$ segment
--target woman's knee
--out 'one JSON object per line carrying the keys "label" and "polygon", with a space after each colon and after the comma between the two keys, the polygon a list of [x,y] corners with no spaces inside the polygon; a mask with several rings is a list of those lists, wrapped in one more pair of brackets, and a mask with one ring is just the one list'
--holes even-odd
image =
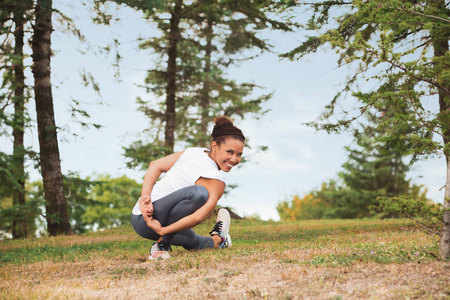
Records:
{"label": "woman's knee", "polygon": [[203,186],[199,185],[195,185],[193,188],[195,189],[192,192],[195,194],[193,198],[194,198],[202,205],[204,205],[207,201],[209,197],[209,193],[207,189]]}

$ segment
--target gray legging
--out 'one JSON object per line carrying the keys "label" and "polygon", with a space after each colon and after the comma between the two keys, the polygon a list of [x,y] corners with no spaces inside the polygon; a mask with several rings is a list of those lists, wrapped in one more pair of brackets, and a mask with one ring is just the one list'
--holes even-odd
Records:
{"label": "gray legging", "polygon": [[[162,226],[167,226],[193,213],[205,204],[209,196],[208,191],[203,186],[193,185],[176,191],[158,200],[153,203],[154,211],[153,217],[160,222]],[[170,243],[173,245],[181,246],[188,250],[194,249],[213,248],[214,243],[212,238],[198,235],[191,229],[169,234],[162,237],[162,242],[166,244]],[[148,227],[142,215],[136,215],[132,214],[132,225],[137,234],[144,238],[157,241],[161,236]]]}

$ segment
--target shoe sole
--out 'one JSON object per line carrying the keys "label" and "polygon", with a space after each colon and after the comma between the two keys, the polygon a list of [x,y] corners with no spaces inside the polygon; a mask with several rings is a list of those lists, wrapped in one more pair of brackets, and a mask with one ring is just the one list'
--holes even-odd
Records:
{"label": "shoe sole", "polygon": [[166,251],[159,251],[155,253],[155,257],[154,258],[151,254],[148,258],[150,260],[158,260],[169,259],[171,257],[169,253]]}
{"label": "shoe sole", "polygon": [[232,241],[230,235],[228,234],[224,245],[223,248],[231,248],[232,246]]}
{"label": "shoe sole", "polygon": [[230,214],[229,214],[228,210],[221,208],[218,213],[217,217],[217,221],[222,221],[222,231],[223,237],[227,237],[229,231],[231,220]]}

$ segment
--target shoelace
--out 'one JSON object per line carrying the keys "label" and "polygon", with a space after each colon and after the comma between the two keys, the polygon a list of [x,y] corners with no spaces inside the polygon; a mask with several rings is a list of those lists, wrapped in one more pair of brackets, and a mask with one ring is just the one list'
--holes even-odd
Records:
{"label": "shoelace", "polygon": [[157,250],[160,251],[164,251],[171,252],[172,250],[170,243],[169,245],[168,245],[158,242],[157,245]]}
{"label": "shoelace", "polygon": [[213,229],[208,233],[211,234],[215,232],[219,235],[220,235],[222,231],[222,227],[223,223],[222,221],[218,221],[215,225]]}

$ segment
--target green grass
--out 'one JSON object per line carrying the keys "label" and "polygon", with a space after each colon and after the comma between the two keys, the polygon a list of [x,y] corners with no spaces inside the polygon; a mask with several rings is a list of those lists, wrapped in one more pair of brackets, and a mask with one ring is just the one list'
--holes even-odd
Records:
{"label": "green grass", "polygon": [[[437,253],[437,245],[430,237],[421,233],[404,220],[333,220],[281,222],[250,220],[234,220],[231,229],[233,243],[232,254],[242,256],[258,253],[265,254],[281,254],[292,249],[313,250],[316,254],[307,259],[300,259],[281,258],[281,262],[317,265],[346,265],[358,262],[393,263],[401,263],[434,259],[429,253]],[[72,236],[0,242],[0,263],[25,264],[47,261],[57,262],[66,261],[86,261],[100,255],[117,259],[126,259],[139,255],[145,258],[151,243],[137,236],[129,225],[105,231],[77,236]],[[190,268],[196,265],[195,259],[200,259],[204,256],[220,257],[224,255],[231,255],[227,252],[207,251],[196,252],[186,251],[180,247],[175,247],[175,251],[184,261],[188,256],[195,261],[187,263],[185,267]],[[201,234],[207,234],[212,224],[208,222],[197,227],[196,231]]]}
{"label": "green grass", "polygon": [[25,264],[46,261],[60,262],[61,261],[85,261],[91,259],[97,255],[114,256],[119,255],[125,252],[130,253],[135,252],[146,246],[145,241],[135,242],[128,242],[122,241],[120,242],[105,242],[86,244],[77,244],[65,246],[53,246],[46,244],[46,245],[34,247],[30,246],[23,247],[16,249],[6,250],[0,254],[0,262],[5,263]]}

